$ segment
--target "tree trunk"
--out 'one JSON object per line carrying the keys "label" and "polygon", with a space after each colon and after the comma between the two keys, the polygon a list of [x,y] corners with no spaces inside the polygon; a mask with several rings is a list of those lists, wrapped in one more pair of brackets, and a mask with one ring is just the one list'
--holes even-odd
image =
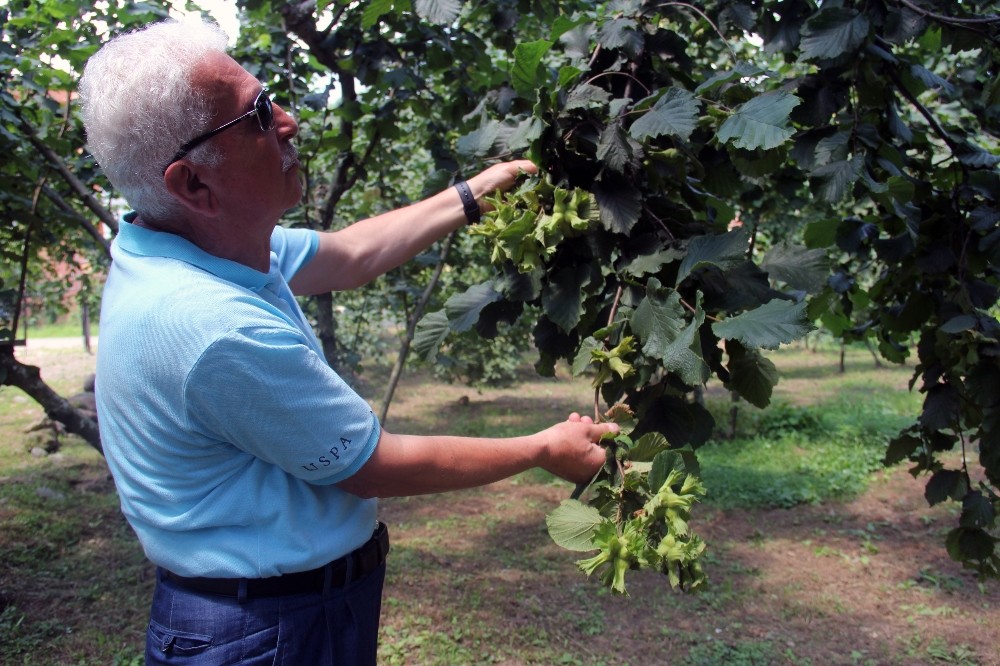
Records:
{"label": "tree trunk", "polygon": [[328,363],[336,370],[338,369],[338,362],[336,328],[337,324],[333,312],[333,294],[329,292],[315,295],[311,297],[315,307],[316,326],[315,331],[321,344]]}
{"label": "tree trunk", "polygon": [[401,343],[396,362],[392,371],[386,391],[383,397],[380,421],[384,426],[387,419],[387,414],[397,386],[402,374],[415,333],[416,326],[423,314],[438,283],[456,233],[452,232],[443,243],[440,251],[437,266],[429,282],[409,319],[405,338]]}
{"label": "tree trunk", "polygon": [[0,350],[0,384],[14,386],[19,388],[41,405],[48,417],[63,424],[68,432],[78,435],[103,455],[103,450],[97,423],[83,414],[49,387],[41,378],[39,367],[22,364],[14,356],[13,345],[1,345]]}

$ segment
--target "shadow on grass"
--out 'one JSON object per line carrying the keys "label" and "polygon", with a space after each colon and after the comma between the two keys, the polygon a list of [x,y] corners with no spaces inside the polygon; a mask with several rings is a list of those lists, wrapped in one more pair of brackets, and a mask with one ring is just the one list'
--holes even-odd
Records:
{"label": "shadow on grass", "polygon": [[[42,663],[128,663],[140,654],[145,638],[145,627],[152,582],[152,569],[119,509],[118,499],[102,461],[70,464],[56,464],[0,480],[0,631],[5,637],[0,643],[0,662],[5,663]],[[100,656],[89,662],[96,644],[105,647]]]}

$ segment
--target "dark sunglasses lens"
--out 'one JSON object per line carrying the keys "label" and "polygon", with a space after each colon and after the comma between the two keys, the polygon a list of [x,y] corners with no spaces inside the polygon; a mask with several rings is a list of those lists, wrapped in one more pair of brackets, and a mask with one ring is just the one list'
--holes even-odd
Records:
{"label": "dark sunglasses lens", "polygon": [[265,89],[257,98],[255,102],[255,109],[260,127],[264,131],[269,131],[273,129],[274,125],[274,117],[271,99]]}

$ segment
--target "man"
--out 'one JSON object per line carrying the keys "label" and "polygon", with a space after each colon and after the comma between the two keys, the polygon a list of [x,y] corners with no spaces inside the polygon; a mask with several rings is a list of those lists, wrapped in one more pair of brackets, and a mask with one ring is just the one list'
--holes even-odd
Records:
{"label": "man", "polygon": [[294,146],[297,123],[269,98],[265,88],[225,53],[226,37],[215,25],[166,22],[111,40],[88,63],[80,88],[89,147],[109,178],[136,210],[123,217],[103,300],[97,376],[97,396],[103,444],[125,514],[158,572],[147,637],[146,663],[370,664],[375,661],[380,603],[388,542],[385,527],[376,521],[376,498],[446,491],[487,484],[537,466],[573,482],[588,481],[605,460],[599,438],[616,427],[576,416],[536,434],[508,439],[405,436],[383,430],[366,403],[332,371],[293,296],[357,287],[406,261],[478,213],[476,200],[488,192],[511,187],[519,170],[536,171],[531,162],[517,161],[490,167],[467,182],[410,206],[328,234],[277,227],[278,218],[302,197]]}

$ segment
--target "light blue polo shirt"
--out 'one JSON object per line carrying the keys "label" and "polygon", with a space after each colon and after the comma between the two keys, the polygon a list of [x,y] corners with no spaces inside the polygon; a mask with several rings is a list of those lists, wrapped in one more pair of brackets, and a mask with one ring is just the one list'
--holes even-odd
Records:
{"label": "light blue polo shirt", "polygon": [[266,577],[315,568],[362,545],[371,535],[376,523],[376,501],[358,498],[332,485],[356,472],[369,459],[380,436],[380,426],[369,405],[327,365],[319,343],[286,282],[315,255],[319,237],[313,231],[276,228],[272,235],[269,273],[210,255],[177,235],[136,227],[124,216],[112,248],[113,261],[102,299],[96,389],[100,430],[107,461],[117,485],[123,511],[151,561],[181,575],[216,577]]}

